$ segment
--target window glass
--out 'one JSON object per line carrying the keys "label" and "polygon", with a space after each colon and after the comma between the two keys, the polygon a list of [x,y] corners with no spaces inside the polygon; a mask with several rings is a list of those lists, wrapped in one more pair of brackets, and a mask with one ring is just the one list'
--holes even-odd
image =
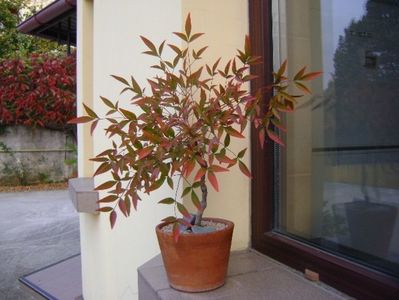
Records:
{"label": "window glass", "polygon": [[285,137],[286,147],[278,149],[276,168],[275,230],[304,242],[382,271],[399,277],[399,45],[399,0],[275,0],[273,4],[274,59],[276,67],[283,59],[288,58],[291,75],[303,65],[307,65],[314,71],[323,70],[323,77],[312,83],[313,95],[299,102],[297,111],[287,117],[286,122],[288,133]]}

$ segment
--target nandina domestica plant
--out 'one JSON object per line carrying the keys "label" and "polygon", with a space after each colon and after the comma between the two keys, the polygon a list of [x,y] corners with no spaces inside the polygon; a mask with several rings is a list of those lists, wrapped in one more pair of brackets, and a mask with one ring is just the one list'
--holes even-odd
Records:
{"label": "nandina domestica plant", "polygon": [[[192,215],[183,204],[170,197],[160,200],[159,204],[174,205],[184,217],[170,216],[162,220],[173,225],[173,234],[176,241],[182,230],[188,230],[195,226],[201,226],[202,217],[207,205],[208,183],[218,192],[218,173],[226,172],[236,164],[245,176],[251,177],[251,173],[243,161],[246,148],[236,153],[231,150],[230,145],[231,140],[245,138],[244,131],[248,125],[253,124],[259,133],[260,145],[264,144],[266,136],[278,144],[283,144],[276,130],[285,131],[281,121],[281,113],[293,111],[298,98],[302,96],[290,92],[294,86],[306,94],[310,92],[304,83],[317,77],[320,72],[306,73],[306,68],[302,68],[291,80],[285,76],[287,63],[283,63],[278,71],[274,73],[274,83],[254,93],[250,92],[248,83],[256,77],[250,74],[250,67],[261,62],[261,58],[252,55],[248,36],[246,36],[244,50],[238,50],[237,55],[229,60],[221,67],[221,58],[212,64],[201,64],[202,57],[208,47],[196,48],[191,45],[204,34],[192,32],[190,15],[187,16],[184,32],[174,32],[182,41],[183,46],[163,42],[158,46],[145,37],[140,37],[148,49],[144,53],[157,59],[157,63],[151,67],[159,70],[158,75],[147,80],[150,88],[148,92],[132,77],[128,79],[111,75],[124,85],[122,92],[132,92],[131,104],[141,109],[139,114],[120,107],[119,101],[114,102],[104,97],[100,97],[109,110],[105,117],[100,117],[90,108],[85,106],[87,115],[72,119],[70,123],[81,123],[92,122],[91,129],[95,130],[98,121],[108,122],[104,132],[113,140],[112,146],[91,160],[100,163],[94,175],[110,172],[112,179],[97,186],[95,190],[108,190],[108,195],[98,201],[106,206],[100,207],[98,211],[110,213],[110,223],[113,228],[117,218],[117,210],[126,216],[130,215],[132,205],[135,210],[140,199],[138,191],[149,193],[159,188],[166,182],[172,189],[176,188],[173,178],[178,177],[178,184],[184,182],[185,186],[181,196],[189,195],[197,211]],[[267,105],[267,112],[262,114],[263,93],[270,90],[274,92]],[[173,60],[164,59],[164,52],[168,47],[173,53]],[[200,189],[201,197],[196,193]]]}

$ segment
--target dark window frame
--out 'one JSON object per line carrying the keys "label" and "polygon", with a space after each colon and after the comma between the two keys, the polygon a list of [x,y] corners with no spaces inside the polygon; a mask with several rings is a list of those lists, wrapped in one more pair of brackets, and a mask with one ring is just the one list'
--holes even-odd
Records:
{"label": "dark window frame", "polygon": [[[252,182],[251,211],[252,248],[261,252],[283,263],[303,272],[306,268],[319,273],[320,280],[354,297],[361,299],[399,299],[399,279],[387,275],[339,257],[327,252],[310,246],[273,231],[273,174],[274,146],[269,141],[262,150],[259,144],[256,130],[252,127],[251,134],[251,164],[253,176]],[[249,0],[249,29],[253,54],[263,56],[264,63],[252,69],[253,74],[258,75],[257,79],[252,82],[251,88],[254,92],[260,87],[268,85],[272,80],[273,57],[272,48],[272,39],[271,0]],[[265,99],[268,99],[270,95],[265,95]]]}

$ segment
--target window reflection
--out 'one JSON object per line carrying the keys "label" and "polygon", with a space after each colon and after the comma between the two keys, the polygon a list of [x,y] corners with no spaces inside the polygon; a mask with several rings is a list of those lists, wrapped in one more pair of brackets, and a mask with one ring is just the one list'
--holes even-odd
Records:
{"label": "window reflection", "polygon": [[[302,106],[299,111],[287,119],[288,134],[287,139],[287,148],[280,151],[281,188],[276,205],[278,209],[276,229],[282,232],[392,274],[399,276],[399,83],[399,0],[315,0],[301,1],[301,6],[295,0],[287,1],[278,1],[280,13],[279,25],[287,31],[279,34],[290,62],[307,63],[314,69],[322,69],[324,73],[322,80],[312,88],[317,93]],[[296,18],[297,14],[307,17],[306,21]]]}

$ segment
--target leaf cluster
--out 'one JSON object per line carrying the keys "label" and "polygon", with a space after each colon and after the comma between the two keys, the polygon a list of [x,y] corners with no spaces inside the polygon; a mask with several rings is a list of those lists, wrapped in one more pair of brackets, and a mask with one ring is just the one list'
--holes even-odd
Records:
{"label": "leaf cluster", "polygon": [[62,57],[47,55],[38,55],[33,55],[29,58],[7,59],[0,61],[0,125],[6,126],[12,125],[38,126],[53,129],[64,130],[67,125],[67,121],[75,116],[76,106],[76,59],[74,55]]}
{"label": "leaf cluster", "polygon": [[[252,94],[248,84],[257,77],[250,74],[250,67],[260,63],[262,58],[252,55],[249,37],[245,39],[244,50],[238,50],[237,55],[224,63],[219,59],[212,64],[205,64],[200,62],[208,47],[193,48],[193,43],[204,34],[192,32],[190,14],[186,20],[184,32],[173,33],[182,41],[183,46],[163,42],[158,46],[145,37],[140,37],[148,49],[143,53],[154,57],[158,62],[151,67],[160,71],[159,75],[147,80],[149,88],[148,92],[132,77],[128,79],[113,75],[123,86],[122,93],[128,92],[132,94],[131,104],[140,108],[140,114],[120,107],[119,103],[101,96],[102,101],[109,109],[105,117],[100,117],[89,107],[85,106],[87,115],[71,121],[75,123],[92,122],[92,132],[99,121],[104,121],[108,124],[105,130],[108,137],[113,139],[113,146],[99,154],[91,160],[100,163],[94,175],[110,172],[112,179],[98,186],[96,190],[108,190],[108,195],[98,202],[107,204],[99,211],[110,212],[111,227],[116,223],[116,207],[126,216],[130,215],[131,207],[136,208],[140,198],[139,191],[149,193],[159,188],[166,182],[172,190],[176,188],[173,178],[178,177],[178,184],[184,181],[186,187],[181,196],[189,195],[198,212],[202,212],[205,207],[196,193],[205,180],[217,191],[219,190],[218,175],[237,165],[245,176],[252,177],[243,159],[247,149],[242,149],[236,153],[230,148],[231,140],[245,138],[244,133],[248,125],[253,124],[258,129],[262,147],[266,135],[279,144],[283,144],[274,128],[284,129],[281,122],[281,113],[293,110],[299,96],[290,94],[289,86],[293,84],[305,92],[310,92],[303,82],[317,76],[317,73],[305,73],[305,68],[299,71],[292,81],[285,76],[286,68],[286,61],[274,75],[273,84]],[[168,217],[162,221],[183,225],[190,227],[190,214],[184,205],[172,198],[165,198],[158,202],[162,204],[174,205],[184,218],[179,219],[175,216]],[[275,92],[268,105],[267,114],[263,113],[261,108],[264,102],[264,91],[271,89]],[[172,52],[172,58],[166,59],[165,50]],[[178,237],[179,229],[173,230]]]}

